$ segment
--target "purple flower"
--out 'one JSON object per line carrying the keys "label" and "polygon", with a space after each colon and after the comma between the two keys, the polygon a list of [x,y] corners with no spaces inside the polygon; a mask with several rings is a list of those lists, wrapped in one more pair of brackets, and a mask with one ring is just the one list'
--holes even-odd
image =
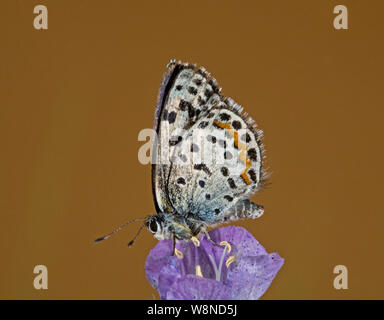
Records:
{"label": "purple flower", "polygon": [[147,258],[145,266],[147,279],[154,288],[159,291],[160,298],[170,300],[178,299],[187,300],[250,300],[259,299],[265,292],[285,261],[276,253],[269,254],[247,230],[241,227],[229,226],[212,230],[209,234],[214,243],[222,243],[226,248],[221,248],[211,243],[203,234],[199,239],[200,245],[196,246],[190,241],[178,241],[176,245],[177,255],[171,256],[173,248],[171,239],[160,241],[150,252]]}

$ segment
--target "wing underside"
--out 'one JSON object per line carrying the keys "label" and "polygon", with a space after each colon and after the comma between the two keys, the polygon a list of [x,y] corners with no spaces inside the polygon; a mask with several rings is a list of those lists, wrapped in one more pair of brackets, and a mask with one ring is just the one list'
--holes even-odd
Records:
{"label": "wing underside", "polygon": [[263,181],[261,131],[257,129],[252,119],[242,112],[242,108],[231,99],[222,96],[217,82],[202,68],[197,68],[193,65],[171,61],[163,78],[158,100],[154,127],[157,133],[157,139],[153,151],[152,180],[155,205],[158,212],[172,212],[184,215],[193,215],[194,218],[210,223],[223,219],[225,212],[234,207],[239,200],[245,199],[260,188]]}

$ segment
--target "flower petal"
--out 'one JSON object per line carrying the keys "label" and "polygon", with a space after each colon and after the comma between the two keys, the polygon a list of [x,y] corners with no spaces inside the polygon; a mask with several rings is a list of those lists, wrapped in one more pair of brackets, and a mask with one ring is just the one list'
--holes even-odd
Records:
{"label": "flower petal", "polygon": [[168,291],[172,286],[177,279],[181,277],[181,275],[178,264],[177,258],[174,258],[169,261],[171,262],[164,266],[159,276],[158,281],[158,290],[160,297],[160,299],[166,299],[166,295]]}
{"label": "flower petal", "polygon": [[[269,254],[247,230],[240,227],[230,226],[212,230],[209,234],[212,240],[218,244],[223,241],[229,242],[232,248],[230,254],[222,248],[214,245],[203,235],[201,235],[199,248],[187,241],[177,241],[176,248],[184,254],[182,259],[172,255],[173,245],[171,240],[160,241],[150,252],[145,263],[146,276],[151,285],[159,292],[161,299],[257,299],[261,297],[270,285],[284,261],[277,253]],[[235,261],[227,268],[224,263],[230,256],[235,256]],[[196,276],[196,268],[197,264],[204,278]],[[215,280],[217,275],[219,281]]]}
{"label": "flower petal", "polygon": [[[205,278],[210,278],[215,279],[215,274],[208,256],[201,238],[200,241],[200,246],[196,247],[191,241],[182,241],[178,242],[177,247],[183,254],[184,258],[180,260],[182,271],[182,275],[191,274],[195,275],[196,265],[200,265],[202,271]],[[209,246],[212,246],[211,242]]]}
{"label": "flower petal", "polygon": [[156,246],[152,249],[147,257],[145,265],[146,277],[148,281],[149,281],[153,288],[158,289],[159,277],[161,271],[169,262],[171,257],[172,251],[172,240],[164,240],[158,242]]}
{"label": "flower petal", "polygon": [[225,300],[230,299],[231,295],[230,288],[226,287],[223,283],[212,279],[203,278],[192,275],[187,275],[176,280],[173,285],[169,290],[166,295],[166,299],[171,300]]}
{"label": "flower petal", "polygon": [[235,226],[229,226],[227,227],[217,228],[209,232],[211,239],[217,243],[219,243],[222,241],[226,241],[235,246],[238,252],[243,256],[253,256],[262,255],[267,253],[264,247],[255,239],[253,235],[244,228]]}
{"label": "flower petal", "polygon": [[285,260],[276,253],[263,255],[242,257],[238,263],[230,266],[225,284],[232,288],[231,298],[237,300],[254,300],[258,299],[263,295],[270,285],[272,281],[283,264]]}

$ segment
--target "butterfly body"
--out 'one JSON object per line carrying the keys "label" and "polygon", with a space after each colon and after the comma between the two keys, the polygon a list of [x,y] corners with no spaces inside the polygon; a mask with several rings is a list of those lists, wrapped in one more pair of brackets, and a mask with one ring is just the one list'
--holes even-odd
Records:
{"label": "butterfly body", "polygon": [[154,126],[157,136],[153,149],[152,180],[153,194],[157,215],[148,217],[146,225],[157,239],[189,239],[206,230],[206,228],[226,222],[246,218],[257,218],[263,214],[263,207],[253,203],[248,198],[262,186],[264,174],[262,167],[263,151],[261,142],[262,132],[257,129],[252,119],[242,112],[242,108],[231,99],[221,95],[221,88],[205,69],[186,63],[177,62],[173,60],[168,65],[161,85],[157,103]]}
{"label": "butterfly body", "polygon": [[170,239],[173,238],[180,240],[187,240],[197,236],[200,232],[205,231],[206,225],[202,222],[182,215],[171,213],[159,213],[149,217],[146,222],[147,227],[154,235],[158,240]]}

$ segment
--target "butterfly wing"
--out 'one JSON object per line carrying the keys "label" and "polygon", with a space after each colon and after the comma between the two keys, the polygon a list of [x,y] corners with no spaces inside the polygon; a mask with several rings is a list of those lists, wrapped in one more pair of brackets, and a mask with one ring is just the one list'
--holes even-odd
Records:
{"label": "butterfly wing", "polygon": [[262,213],[261,207],[250,202],[247,198],[260,187],[263,181],[261,131],[257,130],[252,120],[242,113],[242,108],[234,103],[232,99],[223,97],[216,81],[203,68],[197,69],[193,65],[178,63],[171,61],[163,78],[156,109],[155,128],[157,135],[154,151],[154,163],[152,169],[153,191],[157,212],[172,212],[191,217],[212,224],[223,222],[231,217],[258,216]]}
{"label": "butterfly wing", "polygon": [[174,212],[175,209],[169,195],[168,189],[171,170],[173,165],[171,157],[175,146],[180,142],[184,134],[184,130],[194,125],[198,119],[206,113],[220,98],[219,89],[215,80],[202,68],[197,69],[194,65],[171,61],[168,65],[162,81],[158,98],[156,109],[154,128],[157,134],[157,137],[154,143],[152,164],[152,186],[155,205],[157,212]]}
{"label": "butterfly wing", "polygon": [[[221,97],[220,101],[209,109],[208,113],[196,121],[190,129],[186,131],[181,141],[172,152],[173,162],[170,171],[167,189],[168,198],[176,212],[186,215],[191,215],[196,219],[204,221],[210,224],[215,224],[224,220],[228,215],[228,210],[235,207],[238,201],[246,199],[261,186],[263,177],[262,166],[262,149],[260,141],[261,132],[255,129],[254,124],[241,113],[241,108],[230,99]],[[250,208],[239,205],[236,210],[238,218],[243,217],[240,212],[243,207],[243,215]]]}

